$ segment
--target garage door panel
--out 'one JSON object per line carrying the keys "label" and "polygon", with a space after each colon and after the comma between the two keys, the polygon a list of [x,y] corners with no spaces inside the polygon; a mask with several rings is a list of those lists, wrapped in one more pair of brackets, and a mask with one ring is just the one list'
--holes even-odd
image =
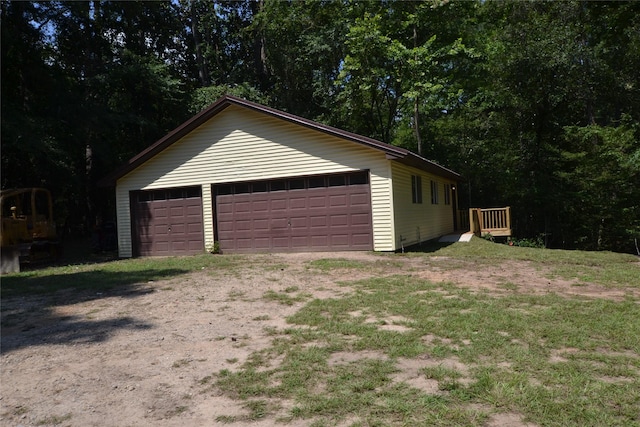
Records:
{"label": "garage door panel", "polygon": [[283,231],[289,228],[289,224],[287,219],[285,218],[280,218],[276,219],[272,219],[270,223],[270,227],[273,232],[285,232]]}
{"label": "garage door panel", "polygon": [[190,240],[188,243],[188,250],[195,253],[202,252],[202,241],[198,240]]}
{"label": "garage door panel", "polygon": [[148,236],[150,236],[154,233],[152,233],[153,230],[145,226],[143,227],[139,227],[137,231],[138,233],[138,238],[141,240],[148,239]]}
{"label": "garage door panel", "polygon": [[[338,185],[331,187],[315,187],[316,179],[314,178],[314,188],[300,189],[299,184],[305,180],[300,179],[294,183],[294,179],[289,180],[293,189],[288,191],[245,193],[234,195],[217,195],[215,201],[216,237],[223,252],[244,252],[278,250],[284,251],[325,250],[373,250],[373,239],[369,184],[349,185]],[[246,184],[238,183],[234,187],[245,189],[250,187]],[[251,209],[246,211],[246,202],[251,203]],[[338,182],[327,177],[324,182]],[[259,183],[259,188],[268,188],[264,183]],[[242,205],[240,211],[236,205]]]}
{"label": "garage door panel", "polygon": [[360,194],[350,194],[349,197],[349,205],[353,207],[358,206],[368,206],[370,201],[368,195]]}
{"label": "garage door panel", "polygon": [[[204,238],[202,218],[202,197],[194,197],[159,200],[149,200],[146,196],[144,201],[138,200],[137,193],[132,193],[131,197],[132,215],[132,232],[134,240],[135,255],[149,256],[160,255],[181,255],[199,253],[204,250]],[[172,190],[160,190],[159,192],[168,197]],[[184,194],[180,189],[177,194]]]}
{"label": "garage door panel", "polygon": [[227,201],[223,202],[222,201],[218,201],[217,210],[219,215],[220,214],[225,214],[232,213],[233,211],[233,205],[231,201]]}
{"label": "garage door panel", "polygon": [[152,214],[151,217],[157,220],[166,220],[168,217],[168,209],[165,207],[157,207],[152,210]]}
{"label": "garage door panel", "polygon": [[250,238],[238,238],[240,239],[236,239],[236,244],[239,249],[250,249],[252,246],[252,239]]}
{"label": "garage door panel", "polygon": [[271,215],[276,214],[280,211],[281,212],[287,212],[288,208],[288,203],[287,199],[282,198],[278,198],[278,199],[271,200],[269,208],[271,212]]}
{"label": "garage door panel", "polygon": [[235,229],[239,231],[250,231],[251,229],[251,220],[249,219],[247,220],[237,220],[235,223]]}
{"label": "garage door panel", "polygon": [[187,206],[186,209],[186,216],[189,217],[198,218],[198,219],[202,217],[202,207],[200,206]]}
{"label": "garage door panel", "polygon": [[255,213],[260,213],[260,212],[264,213],[268,213],[269,211],[269,202],[266,200],[256,200],[252,202],[252,211]]}
{"label": "garage door panel", "polygon": [[266,219],[254,219],[253,222],[253,229],[257,231],[264,231],[269,229],[269,225],[270,223],[269,219],[264,218]]}
{"label": "garage door panel", "polygon": [[351,221],[351,225],[356,226],[361,225],[366,226],[370,226],[371,224],[371,219],[369,215],[367,214],[354,214],[350,217]]}
{"label": "garage door panel", "polygon": [[203,232],[203,228],[201,223],[189,223],[187,226],[189,236],[190,235],[199,235]]}
{"label": "garage door panel", "polygon": [[[170,233],[175,234],[185,235],[186,234],[187,227],[183,224],[172,224],[171,226]],[[181,238],[177,238],[176,240],[180,239]]]}
{"label": "garage door panel", "polygon": [[142,255],[147,255],[151,252],[152,246],[153,245],[149,242],[142,242],[140,245],[140,251]]}
{"label": "garage door panel", "polygon": [[171,243],[171,248],[172,252],[181,252],[185,251],[187,247],[186,242],[182,241],[174,241],[172,242]]}
{"label": "garage door panel", "polygon": [[242,202],[237,202],[234,204],[234,208],[233,210],[235,214],[247,213],[251,213],[252,211],[252,203],[249,201],[244,201]]}
{"label": "garage door panel", "polygon": [[270,246],[270,240],[267,236],[263,238],[255,238],[253,242],[254,243],[254,247],[259,250],[268,250]]}
{"label": "garage door panel", "polygon": [[295,196],[290,199],[290,205],[289,205],[291,210],[306,210],[307,208],[307,197],[303,197]]}
{"label": "garage door panel", "polygon": [[325,195],[321,195],[323,196],[310,196],[308,200],[308,204],[309,208],[320,208],[325,209],[327,205],[327,199]]}
{"label": "garage door panel", "polygon": [[272,244],[274,248],[279,249],[285,249],[289,248],[289,240],[290,240],[288,236],[283,236],[281,237],[273,237],[272,240]]}
{"label": "garage door panel", "polygon": [[329,241],[328,236],[323,235],[321,236],[311,236],[310,239],[310,246],[313,247],[328,247],[329,245]]}
{"label": "garage door panel", "polygon": [[153,253],[158,252],[165,253],[169,252],[169,243],[164,241],[162,242],[156,242],[152,243],[152,251]]}
{"label": "garage door panel", "polygon": [[152,228],[153,234],[149,234],[149,236],[153,235],[157,236],[168,235],[168,225],[166,224],[158,224],[160,225],[156,225]]}
{"label": "garage door panel", "polygon": [[238,213],[233,213],[231,214],[234,221],[252,221],[254,217],[250,211],[246,212]]}
{"label": "garage door panel", "polygon": [[309,237],[307,236],[293,236],[291,239],[291,244],[292,248],[307,248],[309,245]]}
{"label": "garage door panel", "polygon": [[315,228],[322,227],[326,227],[328,223],[328,219],[326,215],[322,215],[324,216],[313,216],[309,218],[310,226],[310,227]]}
{"label": "garage door panel", "polygon": [[334,207],[346,207],[347,205],[347,196],[343,194],[339,195],[333,195],[329,197],[329,207],[333,208]]}
{"label": "garage door panel", "polygon": [[219,221],[218,224],[218,231],[221,232],[232,232],[234,228],[234,222],[232,221]]}
{"label": "garage door panel", "polygon": [[298,229],[303,228],[306,230],[308,226],[309,221],[309,217],[303,216],[305,217],[291,217],[290,220],[291,228],[294,229]]}
{"label": "garage door panel", "polygon": [[181,217],[185,216],[185,207],[183,206],[171,206],[169,209],[169,214],[172,218],[177,217]]}
{"label": "garage door panel", "polygon": [[331,227],[347,226],[348,224],[348,215],[344,214],[340,214],[338,215],[332,215],[330,218],[330,223]]}
{"label": "garage door panel", "polygon": [[203,232],[203,225],[200,221],[196,221],[194,218],[188,217],[187,219],[186,217],[185,227],[185,231],[189,234],[196,232],[197,233]]}
{"label": "garage door panel", "polygon": [[331,235],[330,240],[331,238],[331,244],[334,246],[338,246],[347,247],[349,244],[349,235],[345,233],[346,234],[337,234]]}

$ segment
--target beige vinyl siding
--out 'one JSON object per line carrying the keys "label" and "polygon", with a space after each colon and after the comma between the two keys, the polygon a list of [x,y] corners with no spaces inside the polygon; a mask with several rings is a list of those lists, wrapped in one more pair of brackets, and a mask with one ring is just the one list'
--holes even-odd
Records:
{"label": "beige vinyl siding", "polygon": [[119,257],[131,257],[133,253],[131,231],[130,208],[129,190],[125,187],[118,185],[116,187],[116,213],[117,223],[118,243]]}
{"label": "beige vinyl siding", "polygon": [[[393,202],[395,214],[394,225],[396,244],[397,248],[406,247],[424,241],[429,240],[454,231],[452,206],[444,203],[444,183],[456,184],[455,182],[417,169],[405,166],[396,162],[392,162],[393,190]],[[411,175],[421,176],[422,184],[422,203],[412,203],[412,186]],[[431,204],[431,181],[437,182],[438,188],[438,205]]]}
{"label": "beige vinyl siding", "polygon": [[129,203],[129,190],[167,188],[198,185],[202,185],[205,246],[212,245],[214,240],[211,184],[228,182],[331,173],[370,169],[374,242],[374,250],[394,250],[391,203],[391,171],[384,153],[357,143],[341,139],[238,106],[230,106],[168,148],[117,181],[116,194],[120,255],[124,257],[132,256]]}
{"label": "beige vinyl siding", "polygon": [[389,162],[382,154],[384,160],[379,169],[376,168],[375,175],[373,168],[370,173],[371,187],[372,209],[372,219],[374,238],[374,251],[391,251],[396,250],[394,233],[393,186],[391,166]]}
{"label": "beige vinyl siding", "polygon": [[213,211],[211,208],[213,200],[212,196],[211,185],[202,185],[203,223],[204,241],[205,249],[213,249],[215,239],[214,238],[214,229],[213,222],[214,224]]}

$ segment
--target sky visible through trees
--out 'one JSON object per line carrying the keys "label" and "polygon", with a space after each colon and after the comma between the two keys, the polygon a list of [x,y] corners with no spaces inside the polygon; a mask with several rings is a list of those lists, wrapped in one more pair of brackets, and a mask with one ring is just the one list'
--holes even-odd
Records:
{"label": "sky visible through trees", "polygon": [[640,2],[444,1],[222,1],[176,0],[169,2],[19,2],[2,1],[2,188],[41,186],[53,191],[57,220],[62,223],[89,226],[97,217],[114,218],[112,189],[97,188],[98,180],[223,94],[235,95],[418,152],[464,175],[460,193],[460,207],[512,206],[517,238],[543,242],[550,247],[635,252],[635,241],[640,235]]}

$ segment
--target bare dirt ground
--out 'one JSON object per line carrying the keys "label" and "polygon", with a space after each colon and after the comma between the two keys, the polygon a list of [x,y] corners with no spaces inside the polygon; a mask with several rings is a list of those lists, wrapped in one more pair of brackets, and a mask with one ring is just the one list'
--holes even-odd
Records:
{"label": "bare dirt ground", "polygon": [[[262,298],[268,290],[279,292],[293,286],[318,298],[335,297],[350,290],[337,283],[377,275],[410,274],[436,282],[452,282],[462,286],[499,293],[505,291],[505,282],[517,292],[578,294],[616,299],[624,297],[624,292],[592,286],[574,286],[575,282],[546,278],[545,271],[538,271],[525,262],[512,262],[483,268],[452,268],[451,263],[464,263],[442,257],[431,257],[428,265],[419,257],[397,256],[387,265],[388,257],[366,253],[316,253],[298,254],[261,255],[261,264],[268,256],[269,270],[252,268],[251,257],[245,267],[217,272],[210,269],[162,281],[143,283],[124,289],[95,294],[70,292],[44,296],[15,297],[3,300],[2,354],[0,360],[0,426],[66,425],[71,426],[215,426],[219,415],[231,416],[246,412],[241,403],[211,392],[203,393],[199,381],[224,369],[236,370],[252,352],[268,347],[271,339],[265,328],[285,329],[287,316],[296,312],[304,302],[288,306]],[[330,257],[353,259],[380,264],[381,268],[350,270],[348,278],[338,269],[323,272],[307,268],[310,260]],[[433,383],[417,378],[417,361],[399,361],[399,379],[437,393]],[[517,414],[500,414],[490,419],[490,426],[525,426]],[[243,425],[267,426],[279,425],[274,418]],[[292,421],[288,426],[304,426],[310,421]],[[446,362],[462,370],[459,361]],[[359,355],[334,355],[343,358]]]}

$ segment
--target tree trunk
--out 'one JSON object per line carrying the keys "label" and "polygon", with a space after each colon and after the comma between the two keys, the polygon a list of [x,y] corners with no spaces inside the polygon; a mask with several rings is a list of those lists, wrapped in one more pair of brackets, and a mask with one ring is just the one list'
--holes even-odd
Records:
{"label": "tree trunk", "polygon": [[[261,91],[266,91],[268,88],[269,70],[268,69],[266,49],[266,38],[264,32],[261,28],[256,28],[254,36],[254,62],[258,85]],[[251,6],[254,19],[264,8],[264,0],[259,0],[257,3],[251,2]]]}
{"label": "tree trunk", "polygon": [[198,28],[198,15],[196,9],[196,0],[191,0],[191,29],[194,40],[198,70],[200,82],[202,87],[205,87],[209,85],[210,81],[209,73],[205,57],[202,52],[202,44]]}
{"label": "tree trunk", "polygon": [[417,95],[414,100],[414,128],[417,145],[417,151],[420,156],[422,153],[422,144],[420,132],[419,127],[419,101]]}
{"label": "tree trunk", "polygon": [[[420,156],[422,153],[422,144],[420,132],[419,127],[419,99],[416,94],[414,101],[414,128],[417,145],[417,151]],[[417,45],[417,30],[415,24],[413,27],[413,33],[414,51],[416,51]],[[417,59],[417,52],[414,59],[418,60]]]}
{"label": "tree trunk", "polygon": [[85,194],[86,200],[85,211],[83,216],[85,219],[85,223],[84,225],[90,228],[92,224],[91,225],[91,221],[94,211],[94,207],[92,198],[93,176],[93,150],[90,144],[87,144],[85,148]]}

